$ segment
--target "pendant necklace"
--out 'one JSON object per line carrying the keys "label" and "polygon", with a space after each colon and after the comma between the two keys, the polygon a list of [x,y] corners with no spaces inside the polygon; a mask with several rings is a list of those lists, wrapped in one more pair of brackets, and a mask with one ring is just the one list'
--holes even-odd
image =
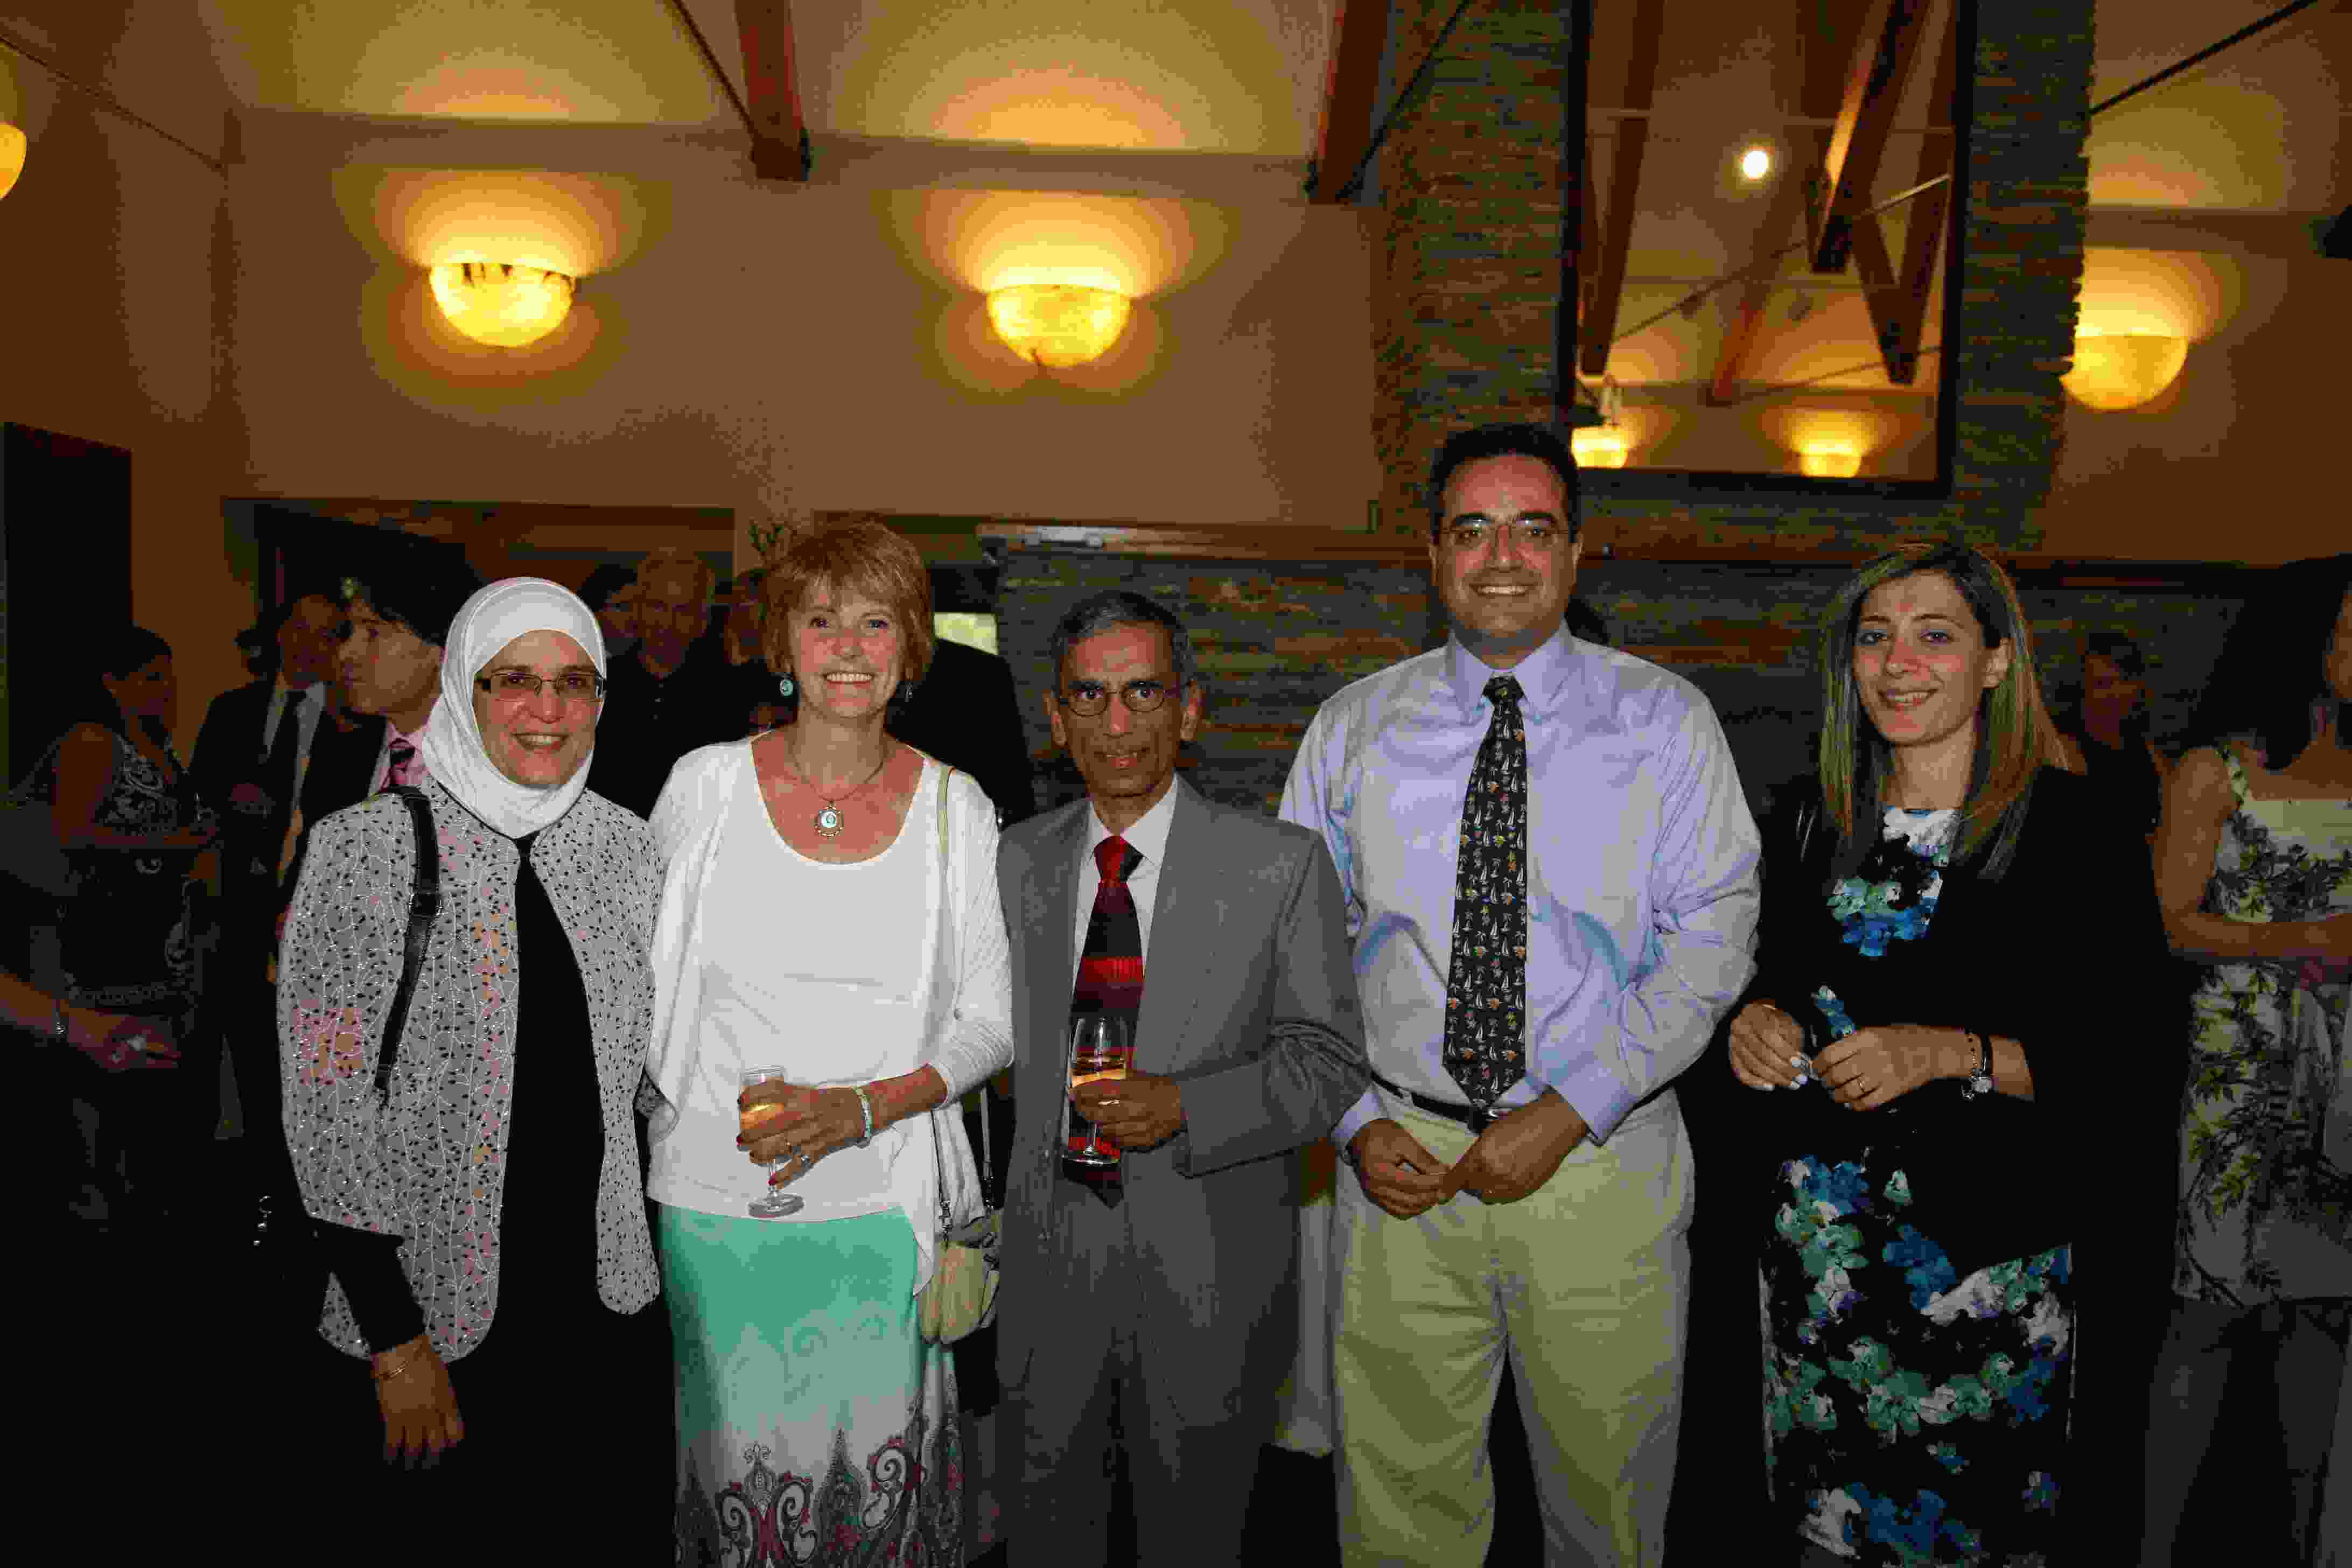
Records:
{"label": "pendant necklace", "polygon": [[886,748],[883,760],[864,782],[841,795],[824,798],[810,780],[796,768],[793,770],[795,776],[826,802],[812,819],[818,836],[827,840],[836,839],[842,832],[844,819],[837,808],[838,804],[858,794],[872,784],[895,753],[895,748]]}

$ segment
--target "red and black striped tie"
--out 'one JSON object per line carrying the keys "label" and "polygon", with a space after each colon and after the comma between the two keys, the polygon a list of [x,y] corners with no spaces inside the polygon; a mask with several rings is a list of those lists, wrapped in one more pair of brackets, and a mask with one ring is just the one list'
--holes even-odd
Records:
{"label": "red and black striped tie", "polygon": [[[1100,879],[1089,920],[1073,994],[1071,1018],[1097,1014],[1125,1016],[1131,1039],[1143,993],[1143,960],[1139,924],[1128,879],[1141,863],[1142,856],[1120,837],[1113,836],[1097,846],[1094,852]],[[1098,1169],[1063,1163],[1065,1175],[1091,1189],[1105,1204],[1115,1206],[1121,1201],[1119,1168]]]}

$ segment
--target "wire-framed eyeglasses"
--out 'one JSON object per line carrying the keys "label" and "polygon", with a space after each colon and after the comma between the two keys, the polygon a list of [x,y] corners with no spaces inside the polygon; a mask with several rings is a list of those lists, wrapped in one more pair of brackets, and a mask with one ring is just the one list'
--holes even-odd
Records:
{"label": "wire-framed eyeglasses", "polygon": [[[1098,716],[1107,710],[1112,689],[1095,681],[1073,681],[1056,694],[1057,699],[1070,712],[1087,717]],[[1148,679],[1130,681],[1117,689],[1125,707],[1133,713],[1152,712],[1163,704],[1180,683]]]}
{"label": "wire-framed eyeglasses", "polygon": [[608,684],[604,677],[583,671],[567,671],[551,678],[542,678],[532,672],[520,670],[504,670],[476,678],[477,687],[503,700],[519,701],[536,698],[543,686],[553,686],[557,695],[568,702],[583,703],[602,699]]}

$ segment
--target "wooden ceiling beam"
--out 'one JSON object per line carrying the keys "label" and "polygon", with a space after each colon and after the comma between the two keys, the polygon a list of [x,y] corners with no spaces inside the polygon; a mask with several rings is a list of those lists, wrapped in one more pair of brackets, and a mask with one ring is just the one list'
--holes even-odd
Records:
{"label": "wooden ceiling beam", "polygon": [[1853,253],[1856,225],[1871,205],[1871,194],[1925,26],[1923,17],[1936,0],[1870,0],[1845,78],[1843,95],[1822,168],[1822,186],[1828,194],[1811,237],[1811,267],[1819,272],[1842,272]]}
{"label": "wooden ceiling beam", "polygon": [[1604,374],[1616,326],[1627,268],[1632,227],[1638,209],[1636,198],[1650,123],[1648,113],[1654,97],[1664,20],[1664,0],[1634,0],[1629,22],[1632,44],[1622,107],[1633,112],[1615,120],[1609,197],[1601,212],[1600,247],[1592,268],[1592,286],[1589,292],[1580,287],[1579,370],[1587,377]]}
{"label": "wooden ceiling beam", "polygon": [[805,180],[810,173],[809,140],[796,80],[794,50],[788,0],[735,0],[738,26],[744,63],[753,137],[751,161],[755,174],[761,179],[796,182]]}
{"label": "wooden ceiling beam", "polygon": [[[1736,390],[1767,336],[1766,316],[1774,290],[1770,277],[1749,282],[1742,289],[1720,343],[1714,372],[1704,397],[1706,404],[1722,407],[1736,399]],[[1791,163],[1776,190],[1760,235],[1766,237],[1784,237],[1801,228],[1810,237],[1811,210],[1806,182],[1798,173],[1799,167],[1813,167],[1827,144],[1826,132],[1798,129],[1790,133]]]}
{"label": "wooden ceiling beam", "polygon": [[[1852,52],[1809,46],[1796,108],[1800,119],[1787,126],[1789,159],[1758,237],[1766,243],[1784,243],[1791,232],[1801,232],[1807,250],[1819,223],[1821,206],[1814,186],[1828,153]],[[1718,349],[1714,373],[1703,397],[1709,405],[1729,405],[1768,336],[1767,313],[1773,293],[1773,279],[1768,275],[1744,286]],[[1822,36],[1833,38],[1848,35],[1846,26],[1857,27],[1864,0],[1847,0],[1843,9],[1828,5]]]}
{"label": "wooden ceiling beam", "polygon": [[[1905,250],[1900,271],[1884,315],[1874,310],[1888,378],[1896,384],[1910,385],[1916,383],[1927,310],[1952,208],[1957,130],[1948,123],[1938,129],[1931,128],[1922,136],[1916,185],[1942,181],[1914,198],[1906,215]],[[1959,43],[1957,3],[1949,5],[1940,37],[1939,57],[1930,101],[1948,119],[1956,85]]]}
{"label": "wooden ceiling beam", "polygon": [[1315,205],[1337,205],[1356,167],[1369,149],[1373,132],[1373,116],[1391,9],[1389,0],[1339,0],[1334,20],[1329,65],[1322,103],[1309,199]]}

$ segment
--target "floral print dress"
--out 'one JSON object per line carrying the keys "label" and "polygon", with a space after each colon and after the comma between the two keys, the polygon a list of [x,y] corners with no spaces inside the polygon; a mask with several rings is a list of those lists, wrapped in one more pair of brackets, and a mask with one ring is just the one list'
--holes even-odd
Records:
{"label": "floral print dress", "polygon": [[[2352,1297],[2352,1058],[2346,1046],[2352,987],[2340,981],[2325,984],[2293,963],[2250,962],[2211,965],[2198,986],[2182,1130],[2182,1180],[2174,1284],[2177,1295],[2242,1310],[2284,1300]],[[2352,911],[2352,801],[2326,798],[2256,800],[2239,756],[2224,752],[2236,805],[2223,829],[2201,910],[2252,922],[2313,920]]]}
{"label": "floral print dress", "polygon": [[[1869,1564],[2043,1564],[2057,1560],[2059,1476],[2067,1434],[2074,1321],[2069,1247],[1996,1264],[1959,1279],[1938,1241],[1906,1221],[1915,1197],[1907,1173],[1868,1142],[1856,1158],[1791,1158],[1780,1166],[1785,1191],[1759,1273],[1765,1349],[1765,1432],[1770,1494],[1800,1537],[1842,1558]],[[1883,840],[1829,899],[1848,942],[1871,958],[1925,935],[1933,916],[1958,814],[1887,809]],[[1825,987],[1812,995],[1832,1038],[1854,1032],[1841,1000]]]}

